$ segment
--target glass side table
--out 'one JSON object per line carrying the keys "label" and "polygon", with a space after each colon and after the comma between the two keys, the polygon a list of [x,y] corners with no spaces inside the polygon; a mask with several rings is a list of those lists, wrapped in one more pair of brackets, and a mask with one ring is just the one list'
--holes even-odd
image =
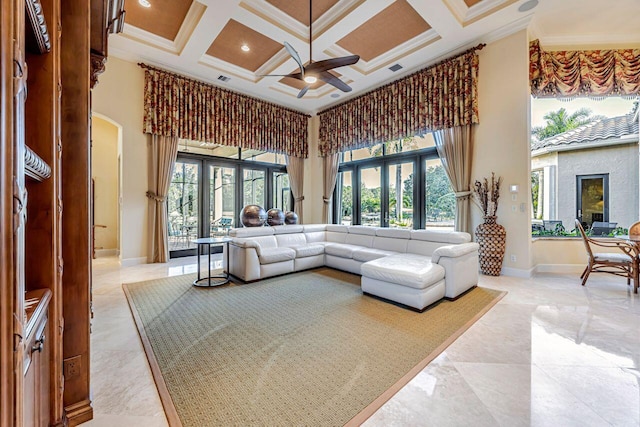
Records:
{"label": "glass side table", "polygon": [[[211,287],[223,285],[229,282],[229,242],[233,240],[228,237],[209,237],[192,240],[192,243],[198,244],[197,251],[197,278],[193,283],[194,286],[205,287]],[[223,246],[223,253],[226,252],[226,262],[227,268],[221,275],[211,275],[211,246]],[[208,262],[208,277],[201,277],[200,258],[202,245],[207,248]]]}

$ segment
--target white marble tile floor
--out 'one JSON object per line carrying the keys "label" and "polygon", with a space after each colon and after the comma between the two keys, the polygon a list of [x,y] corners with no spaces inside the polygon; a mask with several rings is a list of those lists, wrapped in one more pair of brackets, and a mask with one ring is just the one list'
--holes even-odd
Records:
{"label": "white marble tile floor", "polygon": [[[481,276],[479,286],[509,291],[505,297],[381,408],[366,422],[367,426],[640,426],[640,299],[622,279],[614,276],[593,274],[584,288],[576,275],[539,275],[531,279]],[[168,263],[121,268],[115,258],[98,258],[93,265],[93,299],[95,315],[92,324],[91,379],[94,420],[84,424],[89,427],[116,426],[155,427],[168,426],[121,284],[196,272],[195,257],[172,260]],[[219,268],[220,260],[217,255],[214,261]]]}

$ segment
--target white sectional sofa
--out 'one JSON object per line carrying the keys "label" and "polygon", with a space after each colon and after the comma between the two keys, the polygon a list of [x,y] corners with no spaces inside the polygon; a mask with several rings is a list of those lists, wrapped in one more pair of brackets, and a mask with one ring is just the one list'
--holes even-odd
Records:
{"label": "white sectional sofa", "polygon": [[326,266],[362,275],[362,291],[421,310],[442,298],[455,298],[478,283],[478,245],[472,242],[469,233],[379,228],[374,227],[315,224],[311,225],[288,225],[271,227],[237,228],[230,231],[231,236],[229,266],[224,266],[232,275],[245,281],[254,281],[269,277],[317,267]]}

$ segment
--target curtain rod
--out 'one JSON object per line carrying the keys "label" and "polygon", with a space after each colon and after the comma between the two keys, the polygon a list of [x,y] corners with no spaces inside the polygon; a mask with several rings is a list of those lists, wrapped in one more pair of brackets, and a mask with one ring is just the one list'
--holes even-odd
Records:
{"label": "curtain rod", "polygon": [[400,81],[411,77],[424,71],[457,59],[470,53],[478,50],[482,50],[486,45],[485,43],[481,43],[464,51],[452,57],[444,59],[440,61],[418,70],[408,75],[378,87],[362,94],[354,98],[350,99],[321,111],[317,113],[319,115],[327,112],[344,105],[357,99],[368,95],[379,90],[395,84]]}
{"label": "curtain rod", "polygon": [[229,93],[266,104],[272,106],[307,117],[311,117],[310,115],[291,108],[285,107],[272,102],[267,101],[251,96],[247,95],[228,89],[224,88],[193,78],[157,67],[140,62],[136,64],[141,68],[164,73],[179,78],[216,89],[224,92]]}

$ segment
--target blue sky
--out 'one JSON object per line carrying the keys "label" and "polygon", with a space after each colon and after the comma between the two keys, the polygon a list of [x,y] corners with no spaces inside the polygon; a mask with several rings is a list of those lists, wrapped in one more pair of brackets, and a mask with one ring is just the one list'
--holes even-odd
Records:
{"label": "blue sky", "polygon": [[531,127],[542,126],[546,123],[543,117],[548,111],[556,111],[563,107],[570,113],[585,107],[590,109],[593,115],[602,115],[608,117],[613,117],[623,115],[629,113],[632,108],[634,100],[617,97],[611,97],[600,101],[596,101],[585,98],[579,98],[568,101],[560,101],[556,99],[532,99],[531,112]]}

